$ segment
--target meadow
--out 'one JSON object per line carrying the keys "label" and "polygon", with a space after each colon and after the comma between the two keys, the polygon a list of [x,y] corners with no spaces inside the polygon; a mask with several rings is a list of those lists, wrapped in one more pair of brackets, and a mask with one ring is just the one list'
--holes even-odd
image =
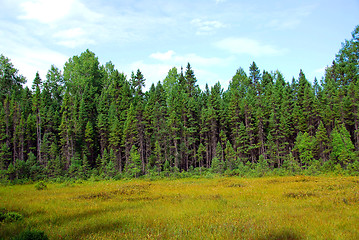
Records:
{"label": "meadow", "polygon": [[6,186],[0,186],[0,206],[3,210],[16,212],[24,216],[19,221],[0,222],[0,238],[8,239],[27,228],[42,230],[51,239],[295,239],[359,239],[359,177],[323,177],[293,176],[287,177],[240,178],[239,177],[191,178],[171,180],[167,179],[151,181],[147,180],[132,180],[65,183],[48,183],[44,190],[37,190],[33,184]]}

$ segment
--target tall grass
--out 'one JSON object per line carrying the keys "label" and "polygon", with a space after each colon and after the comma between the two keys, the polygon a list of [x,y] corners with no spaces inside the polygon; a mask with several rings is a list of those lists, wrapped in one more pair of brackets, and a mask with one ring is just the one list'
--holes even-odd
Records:
{"label": "tall grass", "polygon": [[318,177],[296,176],[294,177],[273,177],[248,179],[232,177],[232,178],[160,180],[150,181],[143,180],[87,182],[79,184],[47,184],[47,188],[40,191],[35,189],[34,184],[28,185],[5,186],[0,188],[0,207],[24,215],[21,221],[0,223],[0,237],[9,238],[30,227],[44,231],[52,239],[359,239],[359,177]]}

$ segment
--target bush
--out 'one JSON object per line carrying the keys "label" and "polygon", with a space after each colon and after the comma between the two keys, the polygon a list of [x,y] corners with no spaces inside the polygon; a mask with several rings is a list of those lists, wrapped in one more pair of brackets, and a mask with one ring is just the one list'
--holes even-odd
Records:
{"label": "bush", "polygon": [[265,159],[263,155],[260,155],[258,162],[256,165],[255,170],[256,174],[258,177],[262,177],[271,170],[269,169],[271,168],[269,168],[267,160]]}
{"label": "bush", "polygon": [[47,185],[42,181],[41,181],[36,184],[35,185],[36,190],[43,190],[47,188]]}
{"label": "bush", "polygon": [[305,174],[311,176],[315,176],[320,174],[320,170],[321,166],[319,161],[317,160],[312,160],[312,162],[310,166],[305,170],[304,171]]}
{"label": "bush", "polygon": [[355,160],[354,162],[349,164],[347,167],[347,173],[352,176],[358,176],[359,174],[359,160]]}
{"label": "bush", "polygon": [[6,212],[8,211],[4,208],[0,209],[0,222],[13,222],[18,221],[23,219],[23,217],[20,213],[14,212]]}
{"label": "bush", "polygon": [[28,229],[24,231],[17,236],[11,239],[14,240],[47,240],[49,239],[43,231],[36,230],[32,230]]}
{"label": "bush", "polygon": [[0,222],[1,222],[5,221],[6,217],[6,214],[1,212],[0,213]]}
{"label": "bush", "polygon": [[5,221],[10,222],[14,222],[22,219],[23,217],[22,215],[16,212],[9,212],[5,214],[6,218],[5,217]]}

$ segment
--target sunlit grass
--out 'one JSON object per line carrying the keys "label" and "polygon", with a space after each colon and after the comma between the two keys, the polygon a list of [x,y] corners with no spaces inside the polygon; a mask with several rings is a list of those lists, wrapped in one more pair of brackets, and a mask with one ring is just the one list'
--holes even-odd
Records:
{"label": "sunlit grass", "polygon": [[359,239],[359,177],[318,177],[296,176],[297,177],[239,178],[190,179],[147,181],[143,180],[119,181],[86,182],[79,184],[47,184],[46,190],[36,190],[33,185],[0,186],[0,207],[23,214],[24,218],[20,221],[8,223],[0,223],[0,237],[8,238],[15,235],[28,227],[44,231],[52,239]]}

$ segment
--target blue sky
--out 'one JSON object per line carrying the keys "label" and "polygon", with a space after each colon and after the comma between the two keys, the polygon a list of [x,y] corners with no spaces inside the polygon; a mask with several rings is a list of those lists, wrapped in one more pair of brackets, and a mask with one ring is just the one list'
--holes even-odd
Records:
{"label": "blue sky", "polygon": [[244,1],[240,0],[185,0],[179,1],[163,0],[123,0],[119,1],[77,0],[0,0],[0,53],[11,59],[16,68],[27,78],[30,86],[37,70],[43,79],[52,64],[62,69],[65,62],[71,57],[79,54],[88,48],[96,54],[102,64],[112,60],[118,70],[128,75],[139,68],[145,76],[147,89],[152,83],[164,79],[171,67],[185,67],[189,61],[193,68],[199,84],[202,88],[207,82],[210,86],[218,82],[225,88],[237,69],[241,67],[247,72],[253,60],[261,70],[273,71],[280,70],[287,81],[297,77],[302,68],[308,80],[312,82],[315,76],[319,79],[323,76],[325,67],[331,64],[343,41],[351,38],[351,33],[359,22],[359,0],[275,0],[271,1],[261,0]]}

